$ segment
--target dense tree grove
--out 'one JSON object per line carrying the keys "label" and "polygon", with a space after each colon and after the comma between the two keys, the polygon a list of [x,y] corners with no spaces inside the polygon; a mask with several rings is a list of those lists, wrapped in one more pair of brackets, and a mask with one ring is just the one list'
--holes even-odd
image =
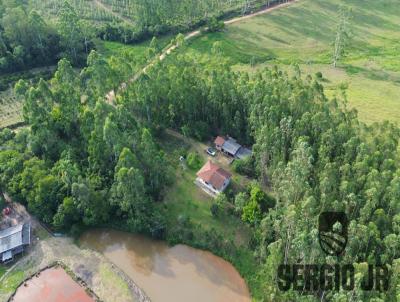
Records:
{"label": "dense tree grove", "polygon": [[[164,156],[153,139],[152,133],[138,122],[128,108],[121,106],[114,107],[104,102],[104,95],[120,81],[119,76],[111,77],[117,70],[122,74],[127,61],[134,58],[116,58],[106,61],[93,51],[88,58],[88,67],[77,74],[68,61],[61,59],[54,77],[49,83],[42,81],[32,87],[22,80],[17,83],[15,91],[25,98],[24,111],[24,119],[30,126],[30,130],[21,131],[15,136],[8,130],[2,131],[2,150],[0,154],[0,162],[1,188],[7,191],[17,200],[26,205],[30,211],[43,221],[59,229],[76,231],[83,226],[97,225],[112,221],[123,222],[132,230],[151,233],[158,236],[162,234],[164,222],[153,209],[154,201],[159,200],[168,175],[164,161]],[[125,75],[132,73],[136,66],[132,65]]]}
{"label": "dense tree grove", "polygon": [[25,70],[34,67],[45,66],[55,64],[62,57],[69,58],[74,65],[82,65],[88,53],[93,46],[85,29],[88,26],[82,26],[73,7],[68,4],[68,2],[64,2],[59,14],[59,22],[54,24],[46,21],[37,11],[29,9],[28,1],[20,1],[14,0],[10,1],[0,0],[0,73],[5,73]]}
{"label": "dense tree grove", "polygon": [[[230,16],[241,15],[253,12],[261,8],[290,1],[288,0],[176,0],[169,1],[139,0],[101,0],[97,1],[73,0],[68,0],[71,6],[75,8],[80,19],[84,20],[94,28],[95,35],[101,39],[126,43],[133,43],[145,40],[158,35],[183,32],[205,25],[220,29],[222,25],[215,20]],[[27,0],[31,5],[45,16],[50,17],[57,16],[62,6],[63,1],[55,0]]]}
{"label": "dense tree grove", "polygon": [[[399,281],[400,203],[399,128],[388,123],[366,126],[358,121],[356,111],[347,109],[345,94],[328,100],[318,77],[303,77],[296,66],[293,77],[276,69],[264,69],[253,75],[243,72],[232,72],[217,44],[213,48],[213,59],[190,55],[169,56],[166,60],[154,64],[136,81],[120,92],[113,105],[106,102],[104,97],[110,89],[116,89],[121,81],[138,70],[140,63],[131,57],[104,59],[94,51],[89,56],[86,68],[78,74],[67,60],[61,60],[54,78],[48,83],[41,81],[32,87],[22,80],[16,86],[17,93],[25,98],[24,117],[30,127],[15,134],[5,129],[0,136],[0,187],[27,206],[30,211],[56,228],[77,231],[80,227],[119,222],[132,230],[149,233],[155,236],[175,236],[171,242],[190,242],[197,246],[210,249],[231,259],[238,253],[232,242],[226,242],[212,231],[206,231],[200,241],[195,242],[189,221],[182,218],[172,230],[166,229],[164,220],[157,203],[163,199],[165,186],[169,181],[169,167],[162,150],[158,147],[156,137],[166,128],[173,128],[189,136],[204,139],[216,134],[230,134],[243,143],[253,146],[253,159],[238,164],[237,169],[255,177],[257,181],[245,192],[241,192],[232,198],[221,196],[211,211],[217,220],[220,211],[227,209],[249,224],[254,234],[247,252],[258,261],[254,271],[242,270],[251,287],[255,298],[264,301],[396,301],[400,298]],[[357,273],[365,271],[366,263],[388,265],[393,274],[390,290],[384,293],[362,291],[357,287],[352,291],[327,292],[319,291],[307,296],[295,291],[281,292],[276,287],[278,265],[284,263],[338,263],[357,263]],[[349,241],[344,255],[337,258],[325,255],[318,246],[318,214],[328,211],[345,211],[349,219]]]}
{"label": "dense tree grove", "polygon": [[[312,296],[298,296],[293,292],[280,292],[276,286],[277,266],[282,263],[366,263],[390,266],[395,277],[390,291],[386,293],[364,292],[358,289],[348,292],[316,292],[314,296],[334,301],[397,301],[400,293],[397,286],[399,270],[398,266],[400,234],[398,225],[400,217],[400,182],[399,149],[400,129],[392,124],[386,123],[367,126],[359,122],[355,111],[347,109],[345,93],[340,97],[328,99],[318,78],[303,78],[297,67],[292,77],[276,69],[265,69],[252,76],[242,72],[232,72],[217,51],[216,57],[211,62],[201,57],[177,56],[154,67],[126,92],[124,100],[133,106],[134,113],[150,127],[171,127],[187,133],[194,133],[204,126],[208,134],[225,133],[237,137],[240,141],[253,144],[255,172],[260,183],[272,190],[276,203],[257,197],[259,193],[252,190],[247,194],[240,193],[235,200],[235,207],[242,219],[254,227],[253,251],[261,267],[257,277],[263,284],[260,295],[265,301],[288,300],[314,301]],[[325,255],[319,247],[317,234],[318,216],[322,211],[345,211],[349,220],[349,240],[345,255],[337,259]],[[265,201],[271,205],[263,207]]]}

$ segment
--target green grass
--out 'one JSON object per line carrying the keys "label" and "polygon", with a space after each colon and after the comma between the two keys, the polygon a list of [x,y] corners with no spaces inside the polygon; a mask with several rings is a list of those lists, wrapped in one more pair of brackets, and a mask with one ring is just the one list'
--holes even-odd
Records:
{"label": "green grass", "polygon": [[0,92],[0,129],[6,127],[16,124],[23,121],[22,112],[22,102],[16,98],[14,94],[11,88],[6,91]]}
{"label": "green grass", "polygon": [[5,274],[6,270],[6,268],[2,266],[0,266],[0,278]]}
{"label": "green grass", "polygon": [[[132,53],[139,58],[143,58],[150,44],[151,40],[148,40],[140,43],[134,44],[129,44],[129,45],[117,42],[106,41],[100,40],[96,40],[96,47],[98,51],[102,54],[107,57],[114,55],[119,55],[123,53],[128,51],[128,52]],[[162,36],[164,37],[157,38],[158,44],[161,49],[165,47],[170,43],[173,38],[172,36]]]}
{"label": "green grass", "polygon": [[[258,67],[277,65],[287,70],[292,63],[299,64],[304,73],[314,73],[321,70],[329,81],[328,89],[331,94],[335,93],[339,85],[344,82],[348,84],[348,95],[349,105],[358,109],[361,120],[368,123],[385,120],[400,122],[400,6],[397,0],[378,1],[370,0],[302,0],[289,6],[270,13],[227,26],[224,32],[204,35],[193,40],[189,46],[189,51],[210,54],[213,43],[217,41],[221,42],[223,53],[237,69],[256,70],[248,64],[255,63]],[[338,9],[340,2],[352,7],[351,38],[346,57],[339,64],[339,68],[331,68],[332,46],[335,36]]]}
{"label": "green grass", "polygon": [[25,275],[24,271],[19,270],[15,270],[8,275],[7,276],[3,281],[0,288],[0,291],[4,293],[13,292],[17,289],[18,285],[24,280],[25,276]]}
{"label": "green grass", "polygon": [[[193,222],[201,225],[206,229],[212,229],[228,238],[232,238],[237,244],[244,244],[248,242],[250,230],[239,218],[222,212],[218,217],[213,217],[211,213],[210,208],[215,200],[194,184],[196,177],[196,171],[187,167],[183,167],[179,162],[180,155],[190,152],[196,152],[201,156],[203,163],[206,161],[207,157],[204,151],[205,145],[190,139],[187,142],[167,134],[161,142],[161,146],[166,152],[168,159],[175,171],[175,177],[173,185],[169,188],[164,199],[164,206],[166,210],[167,220],[168,224],[172,225],[176,223],[179,216],[184,216],[188,218]],[[239,186],[242,181],[241,176],[234,175],[234,185]]]}

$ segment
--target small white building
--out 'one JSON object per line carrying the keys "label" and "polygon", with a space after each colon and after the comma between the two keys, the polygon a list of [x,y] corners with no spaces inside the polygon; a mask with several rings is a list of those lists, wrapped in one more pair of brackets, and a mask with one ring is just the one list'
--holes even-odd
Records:
{"label": "small white building", "polygon": [[6,262],[12,260],[15,255],[23,252],[25,247],[30,244],[31,240],[31,235],[30,224],[22,224],[0,231],[0,262]]}
{"label": "small white building", "polygon": [[209,160],[199,171],[197,175],[196,183],[201,186],[203,190],[213,195],[217,195],[225,190],[229,184],[231,180],[232,175],[231,174]]}

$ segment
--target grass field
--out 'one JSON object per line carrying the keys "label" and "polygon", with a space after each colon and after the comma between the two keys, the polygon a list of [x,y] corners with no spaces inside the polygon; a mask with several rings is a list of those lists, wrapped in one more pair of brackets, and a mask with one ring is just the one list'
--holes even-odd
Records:
{"label": "grass field", "polygon": [[[116,42],[105,41],[97,39],[96,42],[96,49],[102,54],[107,57],[114,55],[119,55],[127,51],[132,53],[139,58],[144,57],[148,48],[150,44],[151,40],[145,41],[140,43],[129,45]],[[159,48],[161,49],[165,47],[170,43],[174,36],[164,36],[157,39]]]}
{"label": "grass field", "polygon": [[[375,1],[371,0],[300,0],[289,7],[227,26],[224,32],[205,35],[193,40],[189,46],[192,51],[203,53],[209,53],[214,42],[221,41],[223,53],[237,69],[255,70],[265,66],[277,65],[284,69],[289,69],[292,64],[299,64],[304,74],[321,71],[325,77],[328,95],[333,95],[343,83],[348,86],[348,98],[350,106],[358,108],[360,119],[368,123],[386,120],[400,123],[400,6],[398,0]],[[332,52],[339,5],[342,3],[352,8],[351,35],[346,57],[340,62],[338,68],[332,68]]]}
{"label": "grass field", "polygon": [[6,268],[2,266],[0,266],[0,278],[5,274],[6,270]]}
{"label": "grass field", "polygon": [[0,129],[19,123],[23,121],[22,112],[22,102],[16,98],[14,94],[12,88],[6,91],[0,92]]}
{"label": "grass field", "polygon": [[[236,243],[241,244],[248,242],[250,231],[247,225],[241,222],[239,218],[223,213],[216,218],[212,216],[210,208],[215,200],[204,192],[194,184],[197,171],[189,168],[179,162],[179,156],[188,152],[197,152],[201,157],[204,164],[208,157],[204,151],[206,145],[191,139],[186,142],[173,136],[166,134],[161,143],[163,148],[166,152],[169,161],[175,169],[175,179],[174,184],[168,189],[164,202],[166,209],[168,223],[175,224],[179,216],[185,216],[195,223],[200,224],[206,229],[214,228],[218,232],[228,238],[232,238]],[[245,182],[240,175],[234,174],[232,186],[242,186]]]}

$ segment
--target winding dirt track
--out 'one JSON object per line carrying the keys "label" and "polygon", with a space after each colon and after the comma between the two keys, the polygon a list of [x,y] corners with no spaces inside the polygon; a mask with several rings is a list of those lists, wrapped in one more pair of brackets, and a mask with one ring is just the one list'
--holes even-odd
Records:
{"label": "winding dirt track", "polygon": [[[287,2],[270,7],[264,9],[254,13],[224,21],[224,25],[230,25],[236,23],[258,16],[269,13],[275,10],[286,7],[300,0],[288,0]],[[161,54],[153,60],[126,82],[131,83],[136,81],[143,73],[146,73],[147,69],[155,64],[158,60],[162,61],[173,51],[179,46],[177,45],[173,45],[163,50]],[[185,40],[188,40],[200,35],[202,31],[198,30],[190,32],[185,35]],[[113,105],[115,98],[115,91],[113,90],[106,95],[107,102]],[[121,83],[119,90],[124,89],[128,86],[126,83]],[[98,0],[94,1],[99,2]]]}

